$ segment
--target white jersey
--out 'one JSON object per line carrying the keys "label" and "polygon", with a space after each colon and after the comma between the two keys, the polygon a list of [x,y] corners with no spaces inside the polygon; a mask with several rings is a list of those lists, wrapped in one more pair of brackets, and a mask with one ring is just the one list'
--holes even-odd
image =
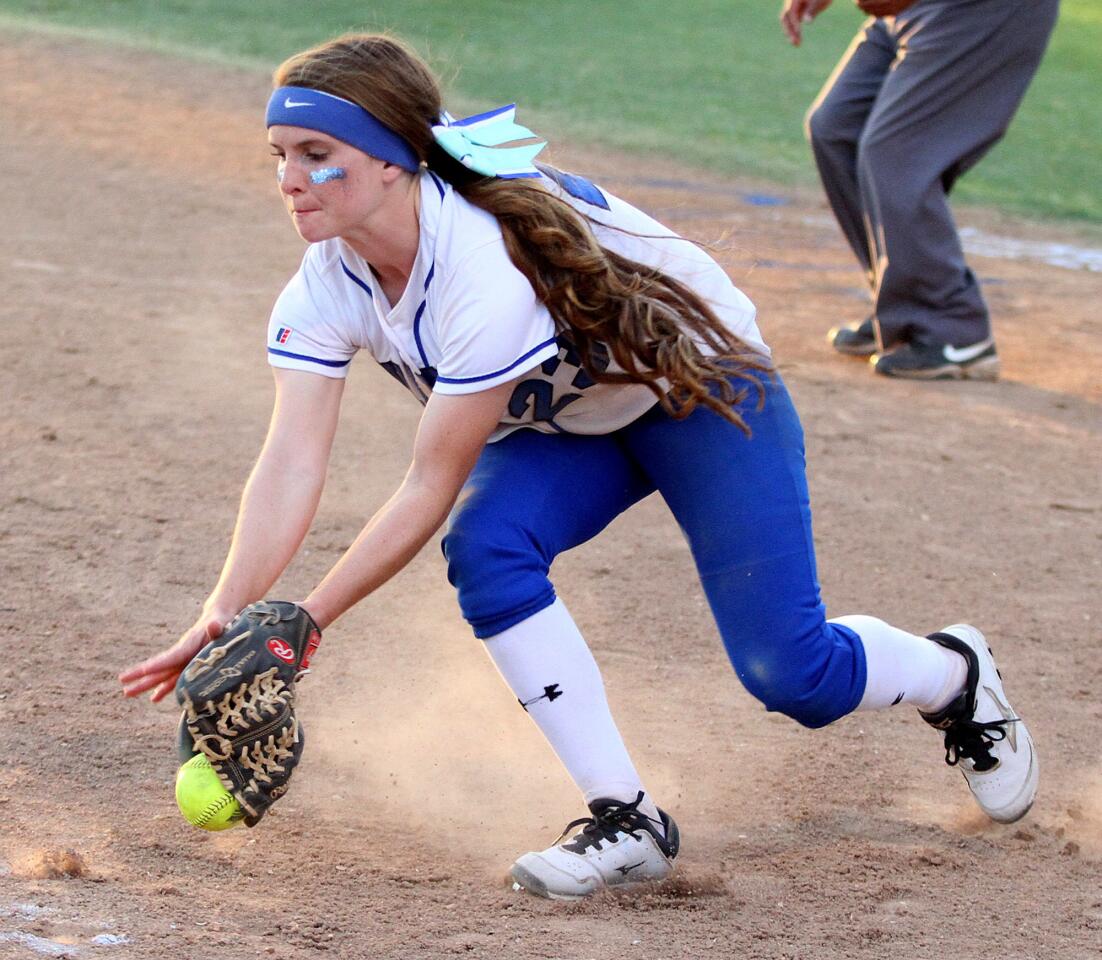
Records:
{"label": "white jersey", "polygon": [[[424,403],[430,393],[461,394],[477,392],[519,378],[494,441],[523,425],[551,433],[604,434],[629,424],[656,403],[655,395],[643,385],[598,384],[584,371],[569,341],[557,333],[553,319],[508,256],[496,218],[468,202],[437,176],[422,173],[419,250],[407,285],[398,303],[390,304],[367,264],[347,243],[337,238],[309,245],[300,268],[277,299],[268,328],[268,357],[273,366],[344,378],[354,355],[362,348]],[[768,356],[755,321],[755,308],[708,255],[635,208],[578,177],[559,173],[548,184],[594,222],[594,233],[601,245],[633,260],[661,269],[692,287],[744,343]]]}

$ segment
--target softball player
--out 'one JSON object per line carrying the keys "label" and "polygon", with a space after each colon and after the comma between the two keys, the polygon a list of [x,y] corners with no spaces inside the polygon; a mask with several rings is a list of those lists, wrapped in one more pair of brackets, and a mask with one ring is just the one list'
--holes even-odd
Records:
{"label": "softball player", "polygon": [[1013,821],[1028,811],[1036,789],[1038,765],[1026,727],[1009,706],[987,644],[977,629],[960,624],[923,638],[864,615],[826,621],[817,585],[800,423],[755,323],[754,308],[707,254],[587,180],[533,163],[541,144],[499,145],[533,138],[506,108],[458,121],[443,113],[436,81],[415,54],[391,38],[353,34],[293,57],[279,68],[266,117],[284,203],[309,248],[272,312],[267,349],[276,382],[276,402],[268,437],[245,490],[229,557],[199,619],[172,647],[121,674],[126,693],[164,697],[195,652],[243,606],[264,596],[299,547],[319,501],[346,374],[354,355],[364,349],[424,405],[409,473],[342,558],[302,603],[322,629],[398,572],[448,519],[443,548],[462,611],[525,711],[540,728],[583,794],[591,816],[572,822],[551,847],[519,857],[511,871],[517,887],[549,898],[579,898],[607,886],[667,877],[679,850],[678,827],[647,792],[609,712],[599,669],[547,574],[556,555],[597,535],[616,515],[658,490],[684,530],[727,651],[741,682],[768,707],[813,728],[857,710],[911,703],[944,735],[948,761],[960,767],[981,807],[996,820]]}

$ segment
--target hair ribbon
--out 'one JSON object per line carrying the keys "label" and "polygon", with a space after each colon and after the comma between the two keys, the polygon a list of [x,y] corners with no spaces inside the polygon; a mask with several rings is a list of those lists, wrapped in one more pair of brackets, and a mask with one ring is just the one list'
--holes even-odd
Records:
{"label": "hair ribbon", "polygon": [[536,134],[515,122],[516,103],[458,120],[453,118],[446,112],[442,114],[440,122],[432,127],[433,136],[443,150],[466,167],[484,176],[505,179],[542,176],[533,163],[534,159],[547,145],[546,141],[514,147],[501,148],[501,144],[536,138]]}

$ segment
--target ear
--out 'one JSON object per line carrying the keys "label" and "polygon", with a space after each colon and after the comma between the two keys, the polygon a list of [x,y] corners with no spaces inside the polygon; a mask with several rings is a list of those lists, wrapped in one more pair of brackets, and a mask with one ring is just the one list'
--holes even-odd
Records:
{"label": "ear", "polygon": [[382,179],[384,184],[389,185],[399,180],[404,176],[412,176],[412,174],[404,168],[396,164],[383,161],[383,165],[381,173]]}

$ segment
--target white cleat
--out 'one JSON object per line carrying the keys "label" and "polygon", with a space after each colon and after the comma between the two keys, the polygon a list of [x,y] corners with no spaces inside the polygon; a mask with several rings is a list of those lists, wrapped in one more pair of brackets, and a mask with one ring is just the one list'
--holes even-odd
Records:
{"label": "white cleat", "polygon": [[[679,831],[673,819],[660,810],[661,828],[636,809],[643,796],[641,792],[632,804],[600,798],[589,805],[593,816],[571,822],[555,844],[542,852],[529,852],[520,857],[509,871],[512,888],[550,899],[574,900],[586,897],[608,887],[631,885],[665,879],[670,873],[679,848]],[[568,840],[563,839],[577,825],[583,828]]]}
{"label": "white cleat", "polygon": [[971,625],[957,624],[931,635],[930,639],[964,656],[969,664],[965,691],[944,709],[935,713],[920,713],[925,721],[943,731],[947,763],[958,766],[979,806],[990,818],[1003,823],[1011,823],[1023,817],[1031,808],[1037,792],[1039,769],[1034,744],[1025,724],[1011,708],[1004,692],[1002,679],[983,634]]}

